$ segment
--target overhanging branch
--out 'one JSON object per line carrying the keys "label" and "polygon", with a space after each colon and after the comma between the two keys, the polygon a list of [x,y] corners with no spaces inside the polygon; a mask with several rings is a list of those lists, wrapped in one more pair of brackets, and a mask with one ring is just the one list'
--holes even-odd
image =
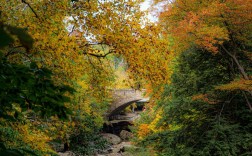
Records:
{"label": "overhanging branch", "polygon": [[39,19],[39,17],[35,11],[31,6],[29,3],[24,0],[21,0],[22,2],[23,3],[27,5],[28,5],[28,6],[34,14],[36,17],[37,18]]}
{"label": "overhanging branch", "polygon": [[114,52],[112,51],[107,52],[109,53],[103,54],[97,54],[84,52],[83,54],[84,54],[92,56],[99,58],[104,58],[108,55]]}

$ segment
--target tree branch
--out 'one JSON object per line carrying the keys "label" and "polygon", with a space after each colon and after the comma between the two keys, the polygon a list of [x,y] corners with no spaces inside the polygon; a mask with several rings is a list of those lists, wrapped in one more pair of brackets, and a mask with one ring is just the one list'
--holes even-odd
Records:
{"label": "tree branch", "polygon": [[75,26],[74,24],[72,28],[73,29],[69,32],[68,36],[69,36],[74,32]]}
{"label": "tree branch", "polygon": [[235,55],[231,54],[223,45],[221,45],[222,49],[234,60],[238,68],[244,79],[249,80],[249,78],[244,69],[241,65],[237,59]]}
{"label": "tree branch", "polygon": [[84,54],[92,56],[99,58],[104,58],[108,55],[114,52],[112,51],[107,52],[109,53],[103,54],[97,54],[84,52],[83,54]]}
{"label": "tree branch", "polygon": [[36,12],[35,11],[31,6],[29,3],[24,0],[21,0],[22,2],[23,3],[27,5],[28,5],[28,6],[34,14],[36,17],[36,18],[40,19]]}
{"label": "tree branch", "polygon": [[251,111],[252,111],[252,107],[248,98],[245,92],[243,90],[242,92],[244,96],[248,106],[250,110]]}

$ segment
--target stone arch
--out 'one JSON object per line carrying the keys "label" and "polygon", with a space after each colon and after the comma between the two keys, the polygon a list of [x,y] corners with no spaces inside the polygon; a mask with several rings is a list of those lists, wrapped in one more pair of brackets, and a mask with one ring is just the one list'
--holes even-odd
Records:
{"label": "stone arch", "polygon": [[123,110],[128,106],[134,103],[135,102],[139,101],[140,100],[142,99],[133,99],[135,100],[130,100],[122,104],[119,104],[121,105],[117,107],[108,114],[108,117],[110,117],[117,114],[121,111]]}

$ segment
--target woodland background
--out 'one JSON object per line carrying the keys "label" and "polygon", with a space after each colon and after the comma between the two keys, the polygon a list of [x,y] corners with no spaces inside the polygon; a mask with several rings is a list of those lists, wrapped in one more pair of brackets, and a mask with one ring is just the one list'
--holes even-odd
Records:
{"label": "woodland background", "polygon": [[[141,118],[132,129],[135,134],[134,143],[146,150],[145,155],[252,155],[252,118],[251,114],[252,106],[252,63],[251,59],[252,39],[252,0],[178,0],[170,1],[154,0],[151,7],[148,11],[140,11],[141,0],[34,0],[0,0],[0,7],[0,145],[0,155],[57,155],[52,145],[64,143],[73,151],[85,155],[91,155],[106,146],[106,142],[100,137],[100,130],[104,121],[104,115],[111,102],[111,88],[146,88],[152,102],[146,106],[146,111],[142,113]],[[149,12],[155,13],[159,21],[152,23],[146,16]]]}

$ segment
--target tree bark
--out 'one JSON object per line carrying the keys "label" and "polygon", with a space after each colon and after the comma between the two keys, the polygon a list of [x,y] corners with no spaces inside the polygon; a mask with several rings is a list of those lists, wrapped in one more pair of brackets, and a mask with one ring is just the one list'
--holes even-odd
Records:
{"label": "tree bark", "polygon": [[[249,76],[248,75],[245,71],[244,67],[240,64],[236,56],[228,51],[223,45],[221,45],[222,49],[233,59],[238,68],[240,73],[245,80],[250,80]],[[250,110],[251,111],[252,111],[252,107],[250,102],[245,92],[243,90],[242,92],[243,94],[247,104]],[[252,92],[251,90],[247,90],[247,91],[250,95],[252,98]]]}
{"label": "tree bark", "polygon": [[244,96],[248,106],[250,110],[251,111],[252,111],[252,107],[248,98],[245,92],[244,91],[242,92]]}
{"label": "tree bark", "polygon": [[223,45],[221,45],[224,51],[233,59],[237,66],[241,74],[245,80],[249,80],[249,78],[247,74],[244,69],[244,68],[239,62],[235,55],[231,54]]}

